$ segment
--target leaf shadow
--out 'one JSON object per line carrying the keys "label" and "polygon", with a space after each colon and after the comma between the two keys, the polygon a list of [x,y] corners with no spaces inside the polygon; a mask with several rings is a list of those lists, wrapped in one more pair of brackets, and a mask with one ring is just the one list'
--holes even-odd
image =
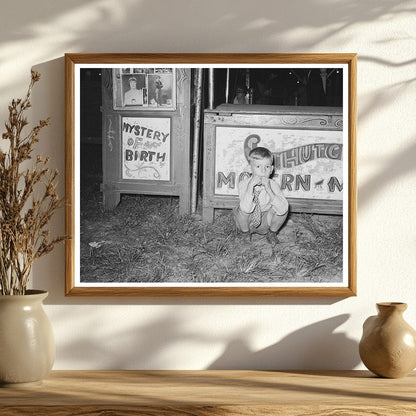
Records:
{"label": "leaf shadow", "polygon": [[350,314],[342,314],[301,328],[293,332],[271,346],[255,351],[250,348],[247,338],[237,338],[230,341],[224,350],[223,354],[209,365],[207,369],[255,369],[259,370],[272,368],[277,370],[298,369],[309,370],[322,369],[348,369],[353,368],[361,362],[358,353],[358,343],[342,332],[335,332],[336,328],[340,326],[348,320]]}

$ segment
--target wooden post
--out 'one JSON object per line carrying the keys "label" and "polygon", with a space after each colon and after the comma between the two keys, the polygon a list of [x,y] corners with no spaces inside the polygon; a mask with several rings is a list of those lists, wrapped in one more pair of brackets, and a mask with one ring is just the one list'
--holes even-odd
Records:
{"label": "wooden post", "polygon": [[209,109],[211,109],[211,111],[214,107],[214,70],[213,68],[209,68],[208,90],[209,96]]}
{"label": "wooden post", "polygon": [[225,102],[228,103],[229,101],[229,86],[230,74],[230,70],[228,67],[226,70],[226,81],[225,98]]}
{"label": "wooden post", "polygon": [[322,81],[323,89],[325,94],[326,94],[327,80],[327,69],[325,68],[321,68],[320,70],[320,74]]}
{"label": "wooden post", "polygon": [[199,157],[199,147],[200,125],[201,112],[202,98],[202,68],[198,68],[196,71],[196,98],[195,109],[194,124],[193,151],[192,174],[191,197],[191,214],[195,214],[197,206],[197,189],[198,177],[199,163],[198,165]]}

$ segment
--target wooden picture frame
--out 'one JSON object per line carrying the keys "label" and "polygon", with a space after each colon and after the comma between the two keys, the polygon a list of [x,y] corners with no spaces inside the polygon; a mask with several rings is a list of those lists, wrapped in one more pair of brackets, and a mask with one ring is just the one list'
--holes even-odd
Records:
{"label": "wooden picture frame", "polygon": [[[71,237],[66,243],[66,275],[65,292],[67,296],[314,296],[348,297],[356,294],[356,54],[329,54],[65,54],[66,108],[66,233]],[[170,252],[177,250],[176,241],[185,242],[200,231],[202,236],[198,246],[209,245],[211,267],[218,267],[222,260],[215,257],[216,253],[226,258],[228,250],[224,243],[209,241],[205,232],[213,221],[216,210],[229,217],[238,198],[231,173],[222,173],[220,185],[227,185],[231,190],[223,195],[216,190],[219,145],[230,132],[238,143],[239,137],[258,136],[269,145],[274,137],[289,137],[287,132],[305,141],[292,147],[306,152],[306,146],[324,149],[337,138],[339,144],[332,148],[330,157],[316,153],[314,158],[341,162],[343,179],[336,178],[341,201],[326,203],[325,198],[307,199],[287,197],[295,215],[303,211],[307,222],[316,214],[323,222],[330,215],[336,214],[341,234],[337,256],[341,256],[341,272],[333,283],[329,278],[311,277],[322,265],[317,263],[309,277],[308,269],[297,256],[297,245],[288,245],[285,252],[301,262],[294,268],[301,273],[289,281],[282,275],[275,281],[258,282],[262,270],[255,260],[245,266],[243,279],[228,283],[226,273],[220,271],[214,280],[200,282],[198,272],[183,281],[170,281],[168,254],[159,254],[158,261],[145,260],[142,253],[151,246],[155,253],[162,243],[149,242],[136,233],[138,227],[145,226],[156,233],[162,232],[148,219],[141,221],[137,209],[151,199],[154,213],[150,218],[157,219],[157,198],[164,198],[170,214],[179,216],[181,224],[186,226],[186,235],[180,235],[169,223],[162,236],[170,241]],[[260,70],[272,72],[277,79],[284,69],[307,87],[310,74],[320,74],[324,90],[329,85],[326,78],[336,70],[341,72],[341,92],[336,93],[343,101],[340,109],[294,105],[303,99],[298,90],[290,96],[289,103],[268,106],[252,104],[256,88],[248,88],[250,74],[260,74]],[[115,104],[114,68],[150,68],[175,68],[175,90],[164,103],[165,107],[121,106]],[[103,155],[95,160],[102,165],[101,183],[95,185],[95,199],[88,201],[90,211],[103,214],[102,228],[108,225],[108,211],[119,215],[116,229],[132,233],[139,246],[126,248],[109,233],[105,238],[91,234],[87,243],[80,241],[86,229],[85,212],[80,207],[81,189],[85,183],[80,170],[94,163],[93,152],[81,156],[81,148],[90,144],[100,147]],[[87,96],[82,79],[94,71],[99,71],[101,99],[91,98],[100,112],[101,133],[89,135],[83,126],[90,116],[82,111]],[[128,257],[128,267],[120,260],[117,277],[112,281],[88,280],[90,275],[85,273],[81,276],[81,264],[92,268],[98,260],[106,260],[108,268],[124,256]],[[163,167],[167,157],[169,161],[169,173],[158,177],[130,176],[135,169],[142,169],[144,162],[158,162]],[[234,85],[235,105],[231,103],[229,74],[247,81],[245,95]],[[214,76],[226,77],[225,103],[214,99],[218,86],[210,82]],[[204,92],[209,95],[204,104],[193,90],[203,74],[209,85]],[[155,270],[163,280],[140,281],[142,274],[137,271],[140,264],[148,271]],[[134,213],[127,218],[117,214],[121,196]],[[310,178],[299,174],[299,184],[292,187],[310,189]],[[193,254],[188,262],[199,262],[199,252],[191,241],[187,247]],[[203,122],[191,117],[191,107],[203,109]],[[278,235],[269,256],[280,265],[276,255],[279,251]],[[161,137],[169,136],[169,148],[157,151]],[[198,205],[193,206],[199,185],[202,176],[204,183]],[[195,125],[201,125],[203,141],[195,140]],[[244,251],[232,263],[239,267],[244,263]],[[198,159],[203,159],[203,170],[196,170]],[[288,173],[283,187],[290,191]],[[281,153],[271,149],[275,162]],[[308,145],[310,137],[317,141],[316,145]],[[237,229],[238,250],[242,238]],[[239,108],[238,92],[244,101]],[[343,149],[342,157],[334,149]],[[314,166],[314,172],[324,169]],[[99,269],[94,276],[104,274]],[[313,252],[313,244],[308,240],[309,246]],[[201,275],[206,272],[201,265]],[[225,270],[231,271],[229,264]]]}

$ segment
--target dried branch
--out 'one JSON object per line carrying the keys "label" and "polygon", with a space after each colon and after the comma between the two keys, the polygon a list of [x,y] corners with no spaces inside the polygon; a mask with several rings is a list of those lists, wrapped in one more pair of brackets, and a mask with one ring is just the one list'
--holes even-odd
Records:
{"label": "dried branch", "polygon": [[26,136],[22,135],[28,122],[24,114],[25,110],[31,107],[30,98],[33,86],[40,78],[40,74],[32,70],[31,79],[26,96],[22,99],[12,100],[9,106],[9,117],[5,124],[6,131],[2,134],[0,146],[0,295],[21,295],[25,293],[28,284],[33,261],[52,251],[56,244],[66,239],[66,236],[59,236],[51,239],[49,231],[46,227],[56,211],[63,203],[56,192],[58,171],[52,171],[49,167],[49,157],[44,158],[38,155],[31,168],[23,169],[23,164],[32,159],[33,147],[39,140],[39,132],[50,123],[50,119],[42,120],[30,130]]}

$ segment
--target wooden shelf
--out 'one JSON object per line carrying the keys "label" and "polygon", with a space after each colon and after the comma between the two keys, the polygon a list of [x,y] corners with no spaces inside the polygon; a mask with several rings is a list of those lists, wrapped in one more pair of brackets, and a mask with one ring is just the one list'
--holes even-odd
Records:
{"label": "wooden shelf", "polygon": [[336,415],[349,416],[378,415],[395,416],[416,415],[416,372],[403,379],[388,379],[378,378],[365,371],[156,371],[53,371],[41,386],[0,389],[0,414],[9,416],[18,415],[72,415],[97,415],[104,416],[144,415],[148,416],[195,415],[201,416],[214,415],[234,415],[243,416],[282,415],[287,416]]}

